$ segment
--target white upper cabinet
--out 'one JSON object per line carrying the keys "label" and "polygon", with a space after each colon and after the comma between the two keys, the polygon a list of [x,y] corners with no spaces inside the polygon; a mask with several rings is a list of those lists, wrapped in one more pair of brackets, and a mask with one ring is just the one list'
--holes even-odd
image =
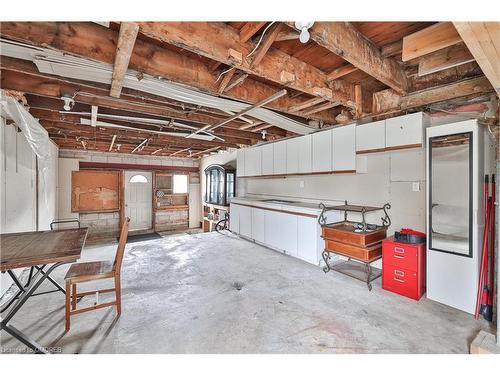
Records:
{"label": "white upper cabinet", "polygon": [[236,175],[239,177],[245,176],[245,149],[238,149],[237,152],[237,158],[236,162],[237,166]]}
{"label": "white upper cabinet", "polygon": [[264,145],[260,147],[262,149],[261,154],[262,152],[262,175],[272,175],[274,172],[274,153],[273,149],[274,145],[273,143],[269,143]]}
{"label": "white upper cabinet", "polygon": [[383,120],[356,126],[356,151],[361,152],[365,152],[378,150],[379,151],[383,150],[386,146],[385,133],[386,132],[385,125],[385,120]]}
{"label": "white upper cabinet", "polygon": [[333,143],[332,160],[333,170],[338,171],[348,171],[356,169],[356,124],[350,124],[342,126],[333,129]]}
{"label": "white upper cabinet", "polygon": [[419,112],[385,120],[386,132],[386,147],[392,147],[414,145],[423,144],[424,136],[425,127],[427,127],[429,122],[428,116],[421,112]]}
{"label": "white upper cabinet", "polygon": [[312,170],[312,135],[310,134],[298,138],[299,142],[298,168],[298,173],[310,173]]}
{"label": "white upper cabinet", "polygon": [[287,142],[285,141],[281,141],[279,142],[275,142],[274,145],[273,149],[274,159],[274,174],[285,174],[287,173],[286,166],[286,159],[287,155],[286,154]]}
{"label": "white upper cabinet", "polygon": [[257,176],[261,175],[262,171],[262,155],[261,153],[262,147],[253,147],[245,149],[244,170],[246,176]]}
{"label": "white upper cabinet", "polygon": [[312,172],[328,172],[332,170],[332,130],[323,131],[312,133]]}
{"label": "white upper cabinet", "polygon": [[302,137],[296,137],[286,141],[286,173],[288,174],[299,173],[299,157],[300,141]]}

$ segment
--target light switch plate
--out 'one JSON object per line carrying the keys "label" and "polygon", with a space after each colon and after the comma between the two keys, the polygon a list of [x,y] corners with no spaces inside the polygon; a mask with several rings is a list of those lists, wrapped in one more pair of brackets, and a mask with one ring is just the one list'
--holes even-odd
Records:
{"label": "light switch plate", "polygon": [[415,192],[419,192],[420,190],[420,182],[413,182],[412,185],[412,191]]}

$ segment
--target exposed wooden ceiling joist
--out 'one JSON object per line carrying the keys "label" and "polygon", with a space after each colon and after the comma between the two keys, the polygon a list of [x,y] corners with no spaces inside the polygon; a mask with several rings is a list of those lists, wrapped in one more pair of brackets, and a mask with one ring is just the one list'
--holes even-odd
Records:
{"label": "exposed wooden ceiling joist", "polygon": [[458,32],[486,76],[495,89],[498,95],[500,92],[500,22],[454,22],[454,26]]}
{"label": "exposed wooden ceiling joist", "polygon": [[263,38],[259,46],[256,46],[257,49],[252,57],[251,65],[254,66],[258,65],[264,57],[276,39],[282,27],[282,25],[279,21],[271,26],[267,33]]}
{"label": "exposed wooden ceiling joist", "polygon": [[382,56],[380,50],[361,34],[354,26],[347,22],[316,22],[310,30],[311,39],[321,46],[338,55],[354,66],[387,85],[399,93],[404,94],[407,90],[407,81],[403,70],[399,64],[392,58]]}
{"label": "exposed wooden ceiling joist", "polygon": [[460,43],[424,56],[420,60],[418,66],[418,75],[422,76],[447,69],[473,61],[474,61],[474,58],[465,45]]}
{"label": "exposed wooden ceiling joist", "polygon": [[114,64],[110,93],[110,96],[118,98],[120,96],[123,85],[124,78],[127,71],[131,55],[139,29],[138,24],[131,22],[121,22],[120,29]]}
{"label": "exposed wooden ceiling joist", "polygon": [[[58,22],[2,22],[0,32],[2,36],[41,47],[46,46],[68,53],[110,64],[114,64],[114,59],[118,37],[118,33],[111,29],[103,28],[93,23],[79,22],[64,23]],[[130,59],[129,68],[154,76],[158,76],[196,88],[208,93],[217,94],[218,82],[216,82],[217,75],[202,61],[139,39],[137,39]],[[224,93],[223,96],[245,102],[257,102],[275,93],[278,89],[267,84],[249,77],[242,84],[235,87],[229,92]],[[284,112],[291,106],[300,102],[297,98],[283,97],[267,106],[272,109]],[[327,113],[315,115],[314,119],[332,123],[336,120]],[[209,43],[214,39],[207,35]]]}
{"label": "exposed wooden ceiling joist", "polygon": [[436,51],[458,43],[462,40],[460,36],[451,22],[440,22],[431,26],[407,36],[403,38],[402,61],[408,61]]}
{"label": "exposed wooden ceiling joist", "polygon": [[244,43],[251,39],[266,23],[267,22],[246,22],[244,26],[241,29],[239,33],[240,41]]}
{"label": "exposed wooden ceiling joist", "polygon": [[[269,49],[258,65],[252,66],[250,61],[245,58],[254,47],[249,43],[241,43],[238,31],[230,26],[216,22],[199,22],[193,23],[171,22],[139,22],[140,32],[151,38],[165,42],[220,62],[237,68],[247,73],[261,77],[265,79],[315,96],[322,90],[331,101],[337,101],[345,105],[354,106],[352,100],[353,88],[351,84],[338,80],[335,86],[328,87],[326,83],[326,74],[320,70],[300,60],[275,49]],[[295,81],[282,83],[282,70],[295,75]],[[241,54],[241,59],[234,52]]]}
{"label": "exposed wooden ceiling joist", "polygon": [[449,84],[414,92],[405,96],[400,96],[392,90],[388,89],[374,94],[374,103],[373,114],[384,114],[402,111],[448,100],[455,98],[473,95],[479,95],[493,92],[492,87],[487,78],[483,76],[474,78],[467,79]]}

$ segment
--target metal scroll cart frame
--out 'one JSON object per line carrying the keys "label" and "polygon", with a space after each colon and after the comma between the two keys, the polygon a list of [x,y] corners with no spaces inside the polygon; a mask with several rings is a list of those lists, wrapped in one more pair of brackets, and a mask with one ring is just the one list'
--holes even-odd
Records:
{"label": "metal scroll cart frame", "polygon": [[[387,212],[391,207],[388,202],[381,207],[354,205],[350,205],[346,200],[344,205],[330,206],[320,203],[319,206],[322,210],[318,218],[318,222],[321,227],[328,227],[348,221],[348,212],[361,214],[361,222],[362,228],[360,233],[368,233],[368,225],[366,221],[366,214],[372,212],[379,211],[383,211],[384,215],[381,219],[381,225],[376,225],[376,229],[388,228],[391,224],[390,218]],[[332,270],[365,282],[369,291],[372,290],[371,282],[382,275],[381,271],[371,266],[371,263],[381,258],[381,255],[369,261],[362,260],[357,258],[347,257],[347,260],[339,260],[331,263],[331,253],[336,253],[325,248],[322,253],[322,257],[325,263],[323,270],[326,273]],[[344,220],[335,222],[327,223],[327,211],[344,211]]]}

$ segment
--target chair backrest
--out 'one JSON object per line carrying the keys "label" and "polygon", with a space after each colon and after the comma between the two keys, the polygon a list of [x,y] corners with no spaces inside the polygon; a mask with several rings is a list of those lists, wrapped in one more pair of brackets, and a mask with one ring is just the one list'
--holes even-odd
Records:
{"label": "chair backrest", "polygon": [[130,217],[126,217],[122,226],[118,245],[114,263],[113,268],[115,274],[119,274],[121,270],[122,261],[123,261],[124,254],[126,243],[128,236],[128,231],[129,227]]}

